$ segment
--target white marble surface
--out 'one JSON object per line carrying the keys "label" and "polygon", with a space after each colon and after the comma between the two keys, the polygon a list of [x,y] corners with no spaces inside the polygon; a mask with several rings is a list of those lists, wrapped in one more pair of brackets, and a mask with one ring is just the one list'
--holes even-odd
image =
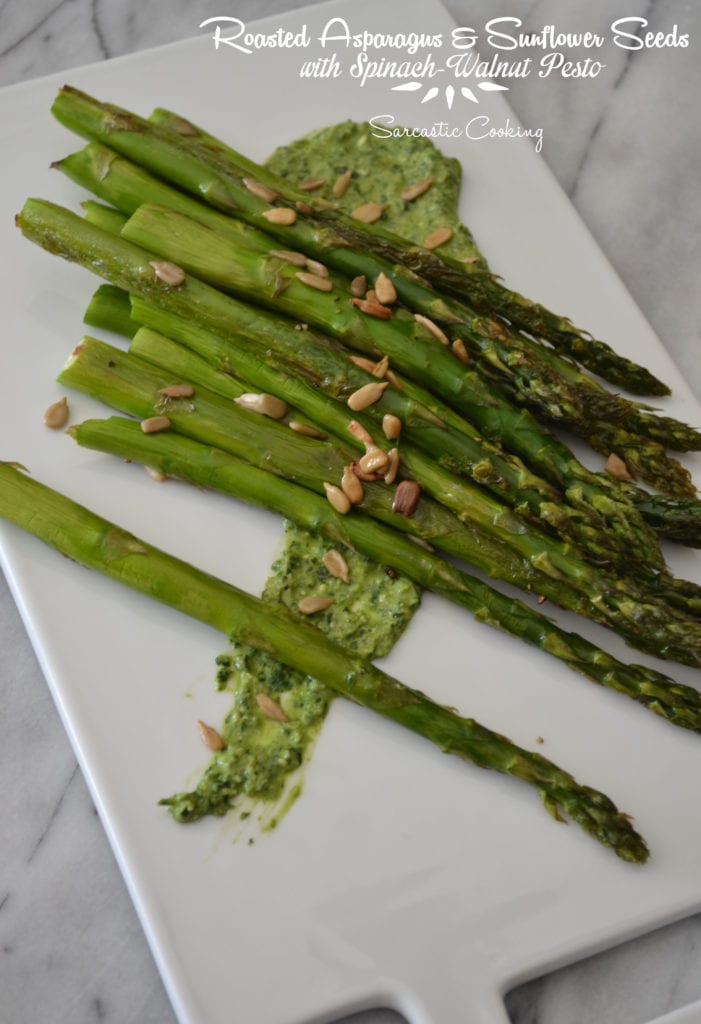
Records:
{"label": "white marble surface", "polygon": [[[608,51],[609,71],[594,83],[522,81],[508,96],[521,121],[545,128],[544,157],[697,394],[701,397],[701,366],[699,362],[701,210],[698,200],[701,141],[699,129],[701,5],[693,0],[628,0],[624,4],[598,0],[448,0],[446,5],[461,24],[481,23],[498,14],[519,15],[530,30],[554,21],[562,30],[598,29],[616,17],[638,15],[649,18],[651,28],[669,31],[675,23],[692,37],[688,50]],[[0,719],[0,768],[3,790],[3,827],[0,833],[0,1024],[86,1024],[95,1020],[123,1024],[168,1024],[174,1019],[135,914],[12,601],[4,585],[0,591],[0,689],[4,711]],[[296,7],[287,0],[243,0],[235,5],[191,0],[120,0],[6,0],[0,7],[0,86],[190,36],[204,18],[228,12],[247,19]],[[506,1003],[515,1024],[642,1024],[701,998],[701,918],[694,917],[523,987],[510,995]],[[387,1010],[363,1015],[363,1024],[389,1024],[400,1019]]]}

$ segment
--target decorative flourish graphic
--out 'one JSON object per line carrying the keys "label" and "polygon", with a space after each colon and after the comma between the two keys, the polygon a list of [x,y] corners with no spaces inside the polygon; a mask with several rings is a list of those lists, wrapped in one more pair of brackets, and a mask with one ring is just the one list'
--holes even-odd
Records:
{"label": "decorative flourish graphic", "polygon": [[[492,82],[481,82],[477,84],[477,88],[485,92],[508,91],[508,87]],[[422,88],[422,82],[412,81],[392,87],[392,91],[414,92]],[[451,85],[447,85],[443,91],[448,110],[452,109],[456,93],[456,89]],[[437,86],[431,86],[422,98],[421,103],[427,103],[438,97],[441,91]],[[479,100],[472,89],[468,87],[461,87],[459,91],[464,98],[478,104]]]}

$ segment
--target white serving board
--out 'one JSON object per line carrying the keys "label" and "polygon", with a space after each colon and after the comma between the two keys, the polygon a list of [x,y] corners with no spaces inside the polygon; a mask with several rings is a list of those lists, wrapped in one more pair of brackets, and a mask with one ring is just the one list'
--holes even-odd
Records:
{"label": "white serving board", "polygon": [[[624,864],[577,829],[554,824],[526,786],[445,758],[427,744],[347,703],[336,702],[306,774],[303,796],[274,833],[237,843],[238,819],[179,827],[155,804],[159,797],[191,783],[206,760],[194,728],[195,718],[218,721],[228,701],[212,692],[213,658],[224,645],[216,633],[72,565],[18,530],[2,525],[0,544],[5,569],[182,1024],[312,1024],[370,1006],[394,1006],[413,1024],[495,1024],[506,1019],[500,994],[516,982],[698,909],[701,901],[701,817],[696,813],[701,743],[613,694],[597,689],[545,656],[473,622],[464,613],[430,596],[386,664],[392,673],[531,748],[544,736],[543,752],[632,812],[653,853],[643,869]],[[3,168],[0,297],[5,311],[0,406],[3,458],[20,461],[42,480],[172,552],[251,590],[260,591],[281,527],[271,515],[177,484],[155,485],[141,470],[84,450],[42,426],[41,413],[60,392],[52,380],[82,332],[81,317],[97,279],[30,246],[11,225],[27,194],[46,197],[78,209],[80,191],[47,166],[81,145],[48,115],[56,88],[65,81],[143,114],[165,104],[211,129],[254,158],[319,125],[393,111],[398,123],[429,124],[445,112],[376,81],[361,89],[347,78],[320,82],[295,78],[300,52],[267,50],[250,57],[214,47],[206,34],[192,40],[0,91],[3,151],[13,155]],[[464,217],[508,283],[564,311],[656,371],[675,388],[667,409],[683,418],[701,422],[701,409],[544,165],[528,144],[470,143],[448,138],[441,147],[465,163]],[[305,21],[314,36],[334,14],[344,15],[355,29],[449,31],[453,23],[440,5],[343,1],[269,20],[298,30]],[[578,623],[576,627],[627,660],[644,660],[601,630]],[[102,406],[71,395],[72,421],[102,413]],[[676,559],[687,576],[700,579],[698,556],[687,552]],[[499,96],[488,96],[481,108],[502,120],[509,114]],[[674,666],[676,678],[693,683],[697,674]]]}

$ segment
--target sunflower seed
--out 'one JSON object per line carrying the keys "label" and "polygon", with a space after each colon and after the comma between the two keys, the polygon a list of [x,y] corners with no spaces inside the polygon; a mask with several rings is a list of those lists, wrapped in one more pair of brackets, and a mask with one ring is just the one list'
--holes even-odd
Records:
{"label": "sunflower seed", "polygon": [[465,365],[468,365],[470,361],[468,352],[464,342],[461,338],[456,338],[452,344],[452,351],[458,360]]}
{"label": "sunflower seed", "polygon": [[386,355],[372,366],[371,373],[378,378],[384,378],[387,373],[389,365],[389,359]]}
{"label": "sunflower seed", "polygon": [[172,262],[166,261],[150,261],[149,265],[152,267],[157,278],[162,281],[168,286],[176,288],[182,285],[185,279],[185,273],[183,269]]}
{"label": "sunflower seed", "polygon": [[302,253],[292,251],[272,249],[269,251],[269,255],[283,260],[299,267],[305,267],[307,264],[307,257]]}
{"label": "sunflower seed", "polygon": [[336,180],[332,188],[332,193],[335,199],[339,199],[344,196],[350,184],[352,176],[352,170],[347,168]]}
{"label": "sunflower seed", "polygon": [[360,298],[364,296],[367,288],[367,280],[365,275],[359,275],[352,279],[349,288],[352,296]]}
{"label": "sunflower seed", "polygon": [[393,511],[398,513],[407,517],[411,516],[415,510],[420,496],[420,487],[415,481],[407,480],[402,480],[395,490],[392,506]]}
{"label": "sunflower seed", "polygon": [[366,472],[361,468],[359,458],[350,465],[351,472],[361,481],[366,482],[373,482],[382,478],[382,472]]}
{"label": "sunflower seed", "polygon": [[297,606],[299,611],[306,615],[313,615],[325,610],[335,603],[335,598],[316,596],[308,596],[300,600]]}
{"label": "sunflower seed", "polygon": [[326,492],[327,499],[333,508],[340,514],[345,515],[350,511],[351,503],[349,499],[342,489],[325,481],[323,485]]}
{"label": "sunflower seed", "polygon": [[313,191],[323,186],[326,182],[326,178],[316,177],[309,177],[298,183],[298,189],[306,192]]}
{"label": "sunflower seed", "polygon": [[615,453],[611,453],[609,456],[605,465],[605,471],[611,476],[616,479],[626,481],[633,481],[634,477],[630,472],[625,462]]}
{"label": "sunflower seed", "polygon": [[266,210],[261,215],[271,223],[283,226],[291,226],[296,222],[297,214],[295,210],[288,207],[277,207],[270,210]]}
{"label": "sunflower seed", "polygon": [[281,419],[287,414],[287,406],[285,402],[275,396],[265,393],[244,393],[234,400],[236,404],[251,411],[264,415],[277,420]]}
{"label": "sunflower seed", "polygon": [[406,201],[412,201],[424,194],[433,185],[433,179],[428,178],[405,188],[400,194],[401,198]]}
{"label": "sunflower seed", "polygon": [[170,398],[185,398],[194,396],[195,390],[191,384],[175,384],[159,389],[158,393]]}
{"label": "sunflower seed", "polygon": [[278,197],[278,193],[274,190],[263,183],[249,178],[243,178],[242,182],[248,191],[259,198],[269,203],[274,202]]}
{"label": "sunflower seed", "polygon": [[375,447],[369,449],[358,461],[360,469],[365,473],[382,473],[386,470],[389,460],[388,453],[379,447]]}
{"label": "sunflower seed", "polygon": [[216,751],[224,749],[224,743],[220,734],[212,727],[201,720],[197,720],[197,724],[202,742],[211,750]]}
{"label": "sunflower seed", "polygon": [[367,447],[376,447],[372,437],[362,424],[355,420],[351,420],[349,423],[347,428],[350,434],[357,440]]}
{"label": "sunflower seed", "polygon": [[267,694],[262,692],[255,695],[256,704],[263,715],[269,719],[276,721],[283,722],[287,722],[287,717],[279,703]]}
{"label": "sunflower seed", "polygon": [[382,422],[382,428],[386,438],[389,440],[396,440],[400,435],[402,427],[402,422],[397,416],[388,413],[384,415]]}
{"label": "sunflower seed", "polygon": [[349,359],[357,366],[365,370],[369,373],[373,373],[376,365],[373,361],[367,358],[359,356],[350,356]]}
{"label": "sunflower seed", "polygon": [[165,474],[161,471],[156,468],[148,466],[145,466],[146,473],[148,474],[150,478],[159,483],[165,482],[167,478]]}
{"label": "sunflower seed", "polygon": [[350,395],[347,401],[348,407],[353,411],[361,411],[377,402],[381,398],[384,391],[387,386],[387,382],[381,381],[366,384]]}
{"label": "sunflower seed", "polygon": [[63,397],[48,407],[45,411],[43,416],[44,424],[51,429],[60,429],[66,424],[69,414],[69,409],[67,399],[64,395]]}
{"label": "sunflower seed", "polygon": [[362,204],[354,209],[351,214],[353,218],[365,223],[371,224],[379,220],[382,216],[388,205],[375,202],[370,202]]}
{"label": "sunflower seed", "polygon": [[383,476],[384,482],[388,485],[394,484],[399,468],[399,452],[397,448],[393,448],[388,453],[388,463]]}
{"label": "sunflower seed", "polygon": [[392,314],[392,308],[367,299],[353,298],[352,303],[363,312],[374,317],[381,319],[389,319]]}
{"label": "sunflower seed", "polygon": [[332,282],[326,277],[319,276],[315,274],[299,271],[295,275],[300,281],[307,286],[325,292],[330,292],[333,288]]}
{"label": "sunflower seed", "polygon": [[349,583],[349,570],[348,565],[342,554],[334,548],[325,553],[322,560],[324,565],[330,574],[345,583]]}
{"label": "sunflower seed", "polygon": [[310,425],[294,420],[290,420],[288,426],[294,431],[303,435],[320,439],[326,438],[324,437],[328,436]]}
{"label": "sunflower seed", "polygon": [[384,305],[392,305],[397,299],[397,293],[394,285],[390,278],[382,271],[378,276],[375,282],[375,290],[378,301]]}
{"label": "sunflower seed", "polygon": [[157,415],[142,420],[140,424],[141,430],[145,433],[152,433],[164,431],[170,428],[171,422],[167,416]]}
{"label": "sunflower seed", "polygon": [[416,322],[423,326],[428,332],[442,344],[446,346],[450,346],[450,340],[443,330],[433,321],[427,317],[419,313],[415,313],[414,318]]}
{"label": "sunflower seed", "polygon": [[448,242],[453,237],[453,232],[451,228],[447,227],[441,227],[430,233],[423,243],[423,247],[429,249],[434,249]]}
{"label": "sunflower seed", "polygon": [[341,484],[342,491],[351,504],[358,504],[362,502],[364,495],[364,491],[360,480],[353,470],[353,466],[349,465],[344,468]]}
{"label": "sunflower seed", "polygon": [[307,258],[306,261],[306,267],[311,273],[323,278],[327,278],[329,272],[327,267],[322,262]]}

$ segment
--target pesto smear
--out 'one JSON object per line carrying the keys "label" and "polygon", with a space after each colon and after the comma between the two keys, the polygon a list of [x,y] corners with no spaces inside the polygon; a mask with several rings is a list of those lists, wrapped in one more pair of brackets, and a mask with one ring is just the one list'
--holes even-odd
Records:
{"label": "pesto smear", "polygon": [[[284,666],[269,655],[235,643],[217,659],[217,687],[231,693],[234,701],[220,731],[225,747],[214,754],[194,789],[162,800],[177,821],[191,822],[205,815],[225,815],[240,798],[281,802],[284,811],[300,790],[296,789],[282,802],[289,775],[306,762],[334,694],[317,681]],[[332,198],[332,185],[344,171],[353,171],[348,189],[339,202],[347,211],[369,201],[388,204],[381,223],[394,232],[419,243],[438,227],[450,227],[454,235],[441,250],[459,259],[482,259],[470,232],[458,221],[456,213],[461,176],[459,161],[444,157],[427,138],[375,139],[366,123],[346,122],[318,130],[274,152],[266,166],[295,184],[309,178],[324,178],[326,183],[313,194]],[[417,586],[356,552],[342,550],[349,570],[349,583],[332,575],[322,560],[333,544],[287,522],[282,547],[262,596],[295,609],[301,598],[312,596],[333,598],[334,603],[311,618],[315,625],[332,638],[371,660],[388,654],[418,607],[420,596]],[[256,699],[262,693],[273,699],[284,712],[285,722],[264,716]],[[429,178],[433,184],[414,201],[401,200],[400,193],[408,186]]]}

